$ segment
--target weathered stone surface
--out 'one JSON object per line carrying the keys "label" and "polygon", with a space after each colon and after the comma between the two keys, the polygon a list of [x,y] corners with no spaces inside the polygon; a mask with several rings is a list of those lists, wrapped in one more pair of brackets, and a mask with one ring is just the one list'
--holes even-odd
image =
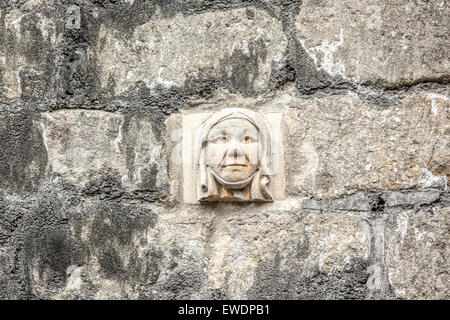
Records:
{"label": "weathered stone surface", "polygon": [[26,112],[22,112],[10,115],[4,114],[0,114],[0,188],[20,191],[29,191],[37,188],[40,180],[44,175],[47,161],[47,156],[43,138],[42,140],[41,129],[37,117],[30,113]]}
{"label": "weathered stone surface", "polygon": [[398,206],[413,205],[417,206],[431,204],[439,200],[441,192],[437,191],[417,191],[415,192],[392,192],[388,193],[385,197],[386,206],[391,207]]}
{"label": "weathered stone surface", "polygon": [[[0,227],[0,244],[5,265],[0,274],[0,283],[6,284],[8,297],[82,298],[91,299],[123,298],[127,299],[222,298],[358,299],[389,296],[413,298],[441,294],[442,290],[413,292],[420,289],[422,284],[413,285],[407,273],[395,274],[399,233],[393,226],[407,208],[440,210],[447,180],[434,176],[446,172],[446,141],[448,102],[444,96],[417,94],[408,96],[401,105],[379,110],[366,106],[353,95],[306,99],[296,98],[289,90],[257,103],[258,109],[283,115],[283,130],[287,137],[286,154],[288,198],[263,205],[239,205],[231,204],[187,205],[176,201],[156,205],[134,201],[141,198],[122,195],[124,191],[164,189],[168,181],[166,159],[173,156],[173,145],[165,148],[170,139],[176,145],[181,137],[170,137],[181,123],[180,115],[174,115],[175,121],[168,121],[163,143],[150,119],[99,111],[74,109],[43,113],[35,122],[41,129],[38,133],[47,154],[46,177],[33,197],[23,200],[16,195],[4,195],[2,199]],[[442,281],[438,273],[428,279],[418,268],[411,277],[423,277],[423,284]],[[23,270],[15,277],[5,280],[5,271],[15,267],[14,262]],[[373,221],[382,213],[389,213],[385,229]],[[235,102],[218,95],[216,99],[233,106]],[[209,106],[192,107],[190,112],[205,111]],[[442,219],[432,225],[442,228]],[[370,174],[377,176],[378,181],[369,180]],[[420,186],[423,190],[402,190]],[[170,180],[179,172],[173,169]],[[83,192],[72,192],[74,186]],[[39,219],[32,214],[38,209]],[[411,176],[403,175],[411,168]],[[47,230],[41,237],[38,230]],[[23,244],[24,250],[14,251]],[[52,180],[54,175],[64,179]],[[236,96],[240,103],[247,101]]]}
{"label": "weathered stone surface", "polygon": [[0,14],[0,95],[9,99],[25,97],[42,98],[54,95],[51,89],[56,78],[52,78],[55,64],[55,47],[57,43],[57,36],[54,5],[53,1],[30,0],[26,2],[19,8]]}
{"label": "weathered stone surface", "polygon": [[[445,189],[448,182],[448,175],[449,177],[448,171],[449,167],[447,166],[445,161],[443,161],[442,166],[438,166],[439,169],[439,167],[443,169],[444,170],[439,170],[439,174],[440,173],[447,174],[444,176],[436,176],[432,174],[429,170],[425,168],[423,169],[423,173],[419,179],[419,180],[418,184],[419,188],[434,188]],[[435,171],[438,171],[438,170],[435,169]]]}
{"label": "weathered stone surface", "polygon": [[375,109],[366,105],[353,95],[337,96],[304,100],[286,100],[294,109],[289,112],[291,119],[287,166],[288,190],[293,193],[305,193],[321,198],[331,198],[361,190],[393,190],[417,187],[419,183],[423,184],[423,170],[430,170],[434,176],[446,176],[448,182],[449,158],[449,100],[444,96],[416,94],[405,98],[402,104],[385,109]]}
{"label": "weathered stone surface", "polygon": [[135,189],[156,190],[167,186],[165,153],[162,144],[155,135],[150,120],[143,118],[138,119],[101,111],[77,110],[66,110],[42,114],[41,122],[43,130],[43,135],[48,157],[47,172],[57,174],[78,186],[86,187],[90,184],[108,177],[112,177],[125,187]]}
{"label": "weathered stone surface", "polygon": [[[0,199],[0,234],[7,237],[1,243],[4,250],[5,268],[18,270],[16,276],[6,279],[9,297],[37,297],[59,299],[109,299],[113,298],[132,299],[144,298],[161,299],[188,298],[268,298],[273,297],[294,298],[364,298],[368,291],[366,284],[371,244],[371,233],[367,215],[355,212],[321,212],[295,209],[301,202],[292,199],[268,205],[263,212],[258,205],[240,206],[229,204],[219,204],[207,210],[200,206],[186,206],[170,209],[155,205],[85,199],[59,189],[61,185],[45,184],[42,191],[48,191],[46,195],[32,201],[5,194]],[[10,219],[15,213],[17,217],[13,225]]]}
{"label": "weathered stone surface", "polygon": [[393,87],[403,86],[425,81],[449,81],[450,65],[447,53],[449,49],[449,37],[448,32],[450,25],[448,17],[450,13],[449,3],[440,0],[411,2],[407,0],[395,1],[375,1],[363,2],[356,0],[342,2],[330,0],[309,0],[302,1],[299,15],[296,19],[295,24],[298,38],[317,66],[332,75],[339,75],[347,79],[363,82],[378,83]]}
{"label": "weathered stone surface", "polygon": [[244,8],[221,12],[205,13],[188,16],[178,15],[169,19],[156,19],[137,27],[131,37],[127,37],[116,30],[102,24],[96,48],[91,48],[91,53],[97,55],[102,87],[117,94],[123,93],[139,82],[143,82],[152,90],[177,86],[183,86],[188,79],[204,79],[219,78],[230,88],[243,92],[250,93],[266,89],[273,68],[279,68],[284,58],[287,42],[279,21],[260,10],[254,10],[253,16],[249,18]]}
{"label": "weathered stone surface", "polygon": [[[449,5],[443,1],[368,1],[289,0],[283,1],[203,0],[143,1],[1,0],[0,5],[0,299],[392,299],[448,299],[448,232],[450,197],[448,186],[450,173],[448,25]],[[198,126],[204,120],[188,122],[186,116],[208,115],[225,108],[248,108],[266,116],[281,140],[279,157],[286,167],[274,173],[273,203],[189,203],[183,195],[192,185],[194,175],[183,175],[183,149],[189,137],[181,128]]]}
{"label": "weathered stone surface", "polygon": [[[210,250],[211,254],[208,269],[209,279],[213,288],[227,288],[227,297],[232,298],[248,298],[263,299],[277,297],[289,299],[330,297],[339,298],[364,296],[366,292],[365,281],[367,277],[364,265],[370,255],[370,230],[360,215],[344,212],[339,214],[311,212],[288,211],[280,210],[280,205],[265,209],[264,213],[257,208],[239,212],[227,207],[216,210],[217,217],[213,223],[213,232],[211,236]],[[362,282],[349,279],[344,273],[358,266],[361,262],[363,266],[355,278],[362,277]],[[336,290],[332,289],[333,284],[326,282],[319,283],[323,276],[331,278],[341,273],[342,278],[334,283]],[[351,292],[345,293],[346,280],[352,285]],[[329,250],[323,250],[325,246]]]}
{"label": "weathered stone surface", "polygon": [[416,211],[410,210],[406,211],[398,210],[390,211],[390,224],[386,249],[387,253],[386,262],[389,282],[396,297],[404,299],[449,299],[450,295],[448,285],[450,280],[448,262],[449,253],[448,236],[450,213],[450,207],[437,207],[423,209]]}
{"label": "weathered stone surface", "polygon": [[[144,270],[148,256],[143,256],[144,264],[139,265],[140,271],[130,267],[136,264],[137,252],[127,249],[134,246],[132,240],[134,234],[154,225],[156,218],[149,204],[144,205],[124,204],[114,201],[86,200],[68,192],[63,184],[52,182],[41,185],[42,197],[24,199],[12,194],[0,194],[0,239],[2,267],[10,275],[4,279],[0,278],[0,282],[7,283],[1,290],[9,299],[41,297],[62,298],[58,295],[67,286],[68,298],[101,298],[126,297],[125,290],[109,285],[108,279],[128,277],[140,272],[151,274],[151,270]],[[105,281],[96,281],[98,275],[86,282],[81,282],[80,277],[84,276],[81,269],[87,269],[92,274],[96,273],[105,277]],[[142,284],[149,280],[143,275]],[[97,286],[93,293],[92,286]],[[127,266],[126,271],[121,265]]]}
{"label": "weathered stone surface", "polygon": [[371,211],[371,201],[370,197],[366,194],[360,193],[356,193],[349,196],[334,200],[327,200],[305,199],[302,203],[302,209],[321,210],[337,210],[360,211]]}

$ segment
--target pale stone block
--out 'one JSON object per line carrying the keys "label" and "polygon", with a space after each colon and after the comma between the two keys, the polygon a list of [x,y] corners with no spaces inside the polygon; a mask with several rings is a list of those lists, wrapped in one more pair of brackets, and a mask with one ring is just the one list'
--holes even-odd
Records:
{"label": "pale stone block", "polygon": [[83,186],[91,180],[115,171],[125,178],[127,174],[126,169],[126,158],[121,152],[122,137],[121,130],[124,118],[120,115],[116,115],[101,111],[70,110],[42,114],[43,135],[48,157],[48,172],[57,173],[75,184]]}
{"label": "pale stone block", "polygon": [[394,87],[414,84],[421,81],[449,80],[450,65],[447,53],[449,49],[448,41],[449,19],[450,10],[447,2],[440,0],[425,1],[417,3],[409,1],[366,1],[352,0],[344,2],[329,0],[308,0],[302,1],[300,10],[295,22],[297,37],[317,67],[322,69],[331,75],[339,75],[345,78],[362,82],[382,83]]}
{"label": "pale stone block", "polygon": [[445,96],[437,96],[426,94],[414,94],[407,97],[399,104],[383,110],[372,108],[353,95],[346,95],[309,99],[289,99],[286,104],[295,107],[289,113],[289,138],[286,149],[287,191],[292,194],[309,194],[321,198],[337,198],[345,194],[351,194],[361,190],[397,190],[431,184],[423,181],[424,170],[428,170],[435,176],[440,176],[438,185],[442,188],[448,180],[450,153],[448,135],[449,126],[448,115],[450,109],[449,99]]}

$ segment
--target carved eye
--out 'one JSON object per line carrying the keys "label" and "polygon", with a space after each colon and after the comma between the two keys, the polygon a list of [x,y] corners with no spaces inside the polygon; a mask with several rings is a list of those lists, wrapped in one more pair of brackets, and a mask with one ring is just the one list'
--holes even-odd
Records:
{"label": "carved eye", "polygon": [[246,136],[243,138],[243,142],[245,143],[249,143],[252,142],[252,138],[248,136]]}
{"label": "carved eye", "polygon": [[226,136],[220,136],[215,138],[211,141],[214,143],[226,143],[227,141],[227,140]]}

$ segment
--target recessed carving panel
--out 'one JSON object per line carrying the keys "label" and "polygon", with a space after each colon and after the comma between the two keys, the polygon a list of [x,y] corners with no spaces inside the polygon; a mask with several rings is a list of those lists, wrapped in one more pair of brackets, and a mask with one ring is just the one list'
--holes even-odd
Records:
{"label": "recessed carving panel", "polygon": [[270,202],[284,198],[284,165],[281,126],[282,117],[281,113],[268,113],[264,114],[244,108],[226,108],[213,113],[186,113],[182,115],[182,157],[183,179],[183,193],[184,201],[188,203],[207,202]]}

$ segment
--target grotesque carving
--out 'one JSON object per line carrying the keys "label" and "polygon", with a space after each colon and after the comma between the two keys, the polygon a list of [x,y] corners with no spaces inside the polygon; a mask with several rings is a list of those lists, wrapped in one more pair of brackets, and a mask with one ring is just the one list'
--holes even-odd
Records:
{"label": "grotesque carving", "polygon": [[253,201],[272,202],[272,197],[269,191],[271,179],[271,138],[269,128],[264,119],[255,112],[241,108],[229,108],[215,114],[206,120],[202,126],[198,149],[199,179],[199,186],[200,194],[199,201],[204,202],[216,201],[231,202],[249,202]]}

